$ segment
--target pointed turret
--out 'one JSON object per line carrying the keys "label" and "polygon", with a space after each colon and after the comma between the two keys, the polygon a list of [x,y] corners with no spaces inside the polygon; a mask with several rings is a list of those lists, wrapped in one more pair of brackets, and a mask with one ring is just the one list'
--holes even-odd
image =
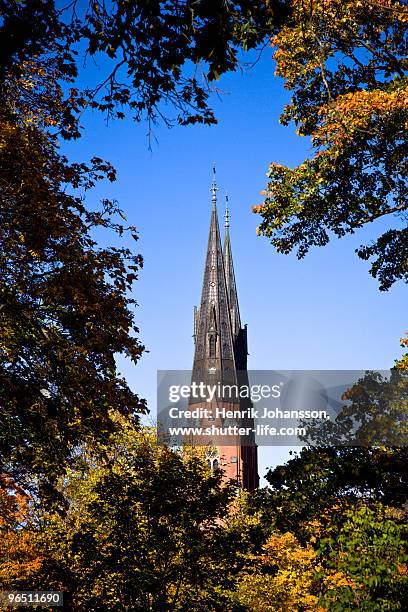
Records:
{"label": "pointed turret", "polygon": [[225,229],[224,245],[223,250],[224,267],[230,311],[230,315],[234,340],[235,341],[241,329],[241,324],[238,299],[235,278],[233,263],[230,237],[229,230],[229,220],[228,195],[226,195]]}

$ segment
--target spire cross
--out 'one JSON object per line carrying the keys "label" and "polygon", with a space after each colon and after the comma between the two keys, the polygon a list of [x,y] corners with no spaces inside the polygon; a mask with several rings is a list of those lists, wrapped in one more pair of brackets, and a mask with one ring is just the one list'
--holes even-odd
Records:
{"label": "spire cross", "polygon": [[211,188],[212,196],[212,209],[215,210],[216,208],[218,187],[216,181],[216,171],[215,162],[213,165],[213,179]]}

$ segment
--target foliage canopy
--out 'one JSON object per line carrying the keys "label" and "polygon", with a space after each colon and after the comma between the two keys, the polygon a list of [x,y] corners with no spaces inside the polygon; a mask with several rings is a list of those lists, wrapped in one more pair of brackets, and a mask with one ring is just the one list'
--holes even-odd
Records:
{"label": "foliage canopy", "polygon": [[291,16],[271,41],[275,49],[276,74],[284,79],[286,88],[291,91],[292,99],[280,119],[285,124],[294,120],[300,135],[310,137],[314,155],[295,168],[286,167],[276,162],[270,165],[264,202],[253,210],[263,218],[257,233],[267,236],[279,252],[287,253],[296,248],[299,259],[313,246],[326,245],[332,235],[339,237],[354,232],[366,224],[386,216],[391,226],[370,245],[360,247],[357,252],[360,257],[371,261],[371,274],[378,279],[381,290],[387,290],[398,279],[408,280],[408,237],[406,225],[407,195],[407,127],[408,123],[407,90],[407,38],[408,8],[405,3],[392,0],[317,0],[309,4],[299,0],[293,0]]}

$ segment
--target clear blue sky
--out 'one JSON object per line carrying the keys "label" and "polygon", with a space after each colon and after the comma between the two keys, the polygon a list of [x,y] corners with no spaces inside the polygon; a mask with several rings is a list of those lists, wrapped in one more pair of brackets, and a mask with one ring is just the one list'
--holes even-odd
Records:
{"label": "clear blue sky", "polygon": [[[267,49],[259,63],[250,71],[225,76],[219,84],[225,93],[220,99],[214,98],[219,124],[211,127],[198,126],[167,128],[160,126],[155,129],[156,143],[148,151],[147,124],[134,124],[131,119],[106,124],[100,115],[91,113],[84,118],[85,133],[81,140],[62,146],[71,158],[81,160],[97,155],[110,160],[118,170],[118,181],[112,185],[105,183],[91,193],[87,203],[94,206],[100,197],[112,197],[118,200],[130,223],[139,227],[140,239],[136,246],[145,258],[145,265],[134,288],[134,296],[137,300],[136,320],[141,331],[140,336],[148,351],[136,367],[120,359],[120,369],[136,392],[147,399],[154,420],[157,369],[190,369],[193,357],[193,305],[199,303],[211,205],[209,192],[212,162],[216,161],[220,200],[219,215],[223,213],[224,189],[230,194],[232,244],[242,320],[248,324],[250,369],[387,369],[400,354],[399,339],[406,329],[406,288],[400,285],[385,293],[379,292],[376,281],[368,274],[369,265],[356,257],[354,248],[374,237],[385,224],[380,222],[322,248],[312,250],[304,260],[298,261],[294,255],[277,255],[265,238],[257,237],[255,231],[259,218],[251,212],[251,206],[261,201],[260,191],[265,187],[268,164],[272,161],[295,166],[309,153],[309,142],[296,136],[294,127],[279,126],[278,117],[287,98],[281,80],[275,77],[271,50]],[[287,448],[260,448],[260,476],[264,475],[266,467],[275,465],[287,458]]]}

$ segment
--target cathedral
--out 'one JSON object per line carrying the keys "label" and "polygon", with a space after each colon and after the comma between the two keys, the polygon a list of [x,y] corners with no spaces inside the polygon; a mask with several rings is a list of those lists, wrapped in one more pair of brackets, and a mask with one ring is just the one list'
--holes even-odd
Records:
{"label": "cathedral", "polygon": [[[226,209],[224,244],[222,249],[217,210],[217,186],[214,178],[211,189],[212,197],[212,208],[200,307],[194,309],[194,340],[195,348],[192,375],[192,382],[240,388],[240,385],[248,385],[247,356],[247,326],[242,327],[233,264],[229,227],[228,200]],[[259,481],[257,466],[257,450],[254,434],[244,437],[237,435],[221,438],[213,441],[207,456],[211,469],[222,468],[226,479],[234,479],[242,489],[252,490],[258,487]],[[214,416],[202,420],[200,424],[205,427],[213,424],[221,426],[236,424],[253,430],[253,420],[249,417],[236,420],[216,415],[250,413],[251,401],[247,398],[218,396],[209,404],[198,400],[190,400],[190,404],[201,402],[203,407],[212,409]]]}

